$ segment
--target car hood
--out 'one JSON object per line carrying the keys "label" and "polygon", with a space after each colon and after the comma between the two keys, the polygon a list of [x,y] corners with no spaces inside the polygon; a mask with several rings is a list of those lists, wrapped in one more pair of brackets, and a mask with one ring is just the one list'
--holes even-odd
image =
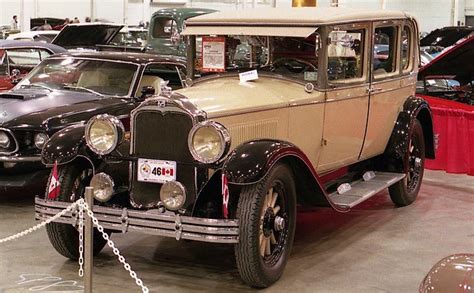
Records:
{"label": "car hood", "polygon": [[82,93],[58,91],[50,92],[46,90],[16,90],[0,94],[0,127],[12,129],[36,129],[42,127],[49,129],[57,124],[67,124],[78,121],[69,121],[70,117],[82,112],[93,113],[99,109],[103,109],[108,104],[124,103],[122,99],[116,98],[104,98],[88,93]]}
{"label": "car hood", "polygon": [[472,80],[474,69],[474,51],[474,36],[471,36],[460,43],[446,50],[420,69],[418,75],[418,79],[422,80],[429,76],[454,76],[456,80],[460,81],[460,83],[464,84]]}
{"label": "car hood", "polygon": [[89,47],[93,47],[97,45],[107,45],[124,26],[116,24],[90,23],[92,24],[72,24],[65,26],[57,36],[53,39],[52,43],[56,45],[68,48]]}
{"label": "car hood", "polygon": [[276,77],[261,77],[255,81],[246,82],[240,83],[238,75],[230,75],[228,76],[199,81],[193,86],[176,91],[178,93],[183,95],[187,98],[201,110],[207,113],[208,118],[218,117],[260,110],[284,107],[299,101],[313,99],[317,92],[311,94],[304,92],[304,86],[295,82]]}
{"label": "car hood", "polygon": [[470,34],[474,32],[474,27],[459,27],[447,27],[439,29],[434,30],[420,40],[420,46],[435,46],[448,47],[454,44],[459,40],[466,37]]}

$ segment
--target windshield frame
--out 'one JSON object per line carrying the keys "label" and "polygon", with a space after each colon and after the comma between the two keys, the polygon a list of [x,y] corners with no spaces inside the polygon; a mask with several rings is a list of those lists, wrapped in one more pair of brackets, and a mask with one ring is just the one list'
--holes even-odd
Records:
{"label": "windshield frame", "polygon": [[[186,80],[188,86],[208,80],[225,76],[238,75],[243,72],[257,69],[259,76],[272,77],[297,83],[304,86],[309,83],[313,84],[315,90],[316,89],[321,88],[321,75],[318,74],[317,80],[312,82],[290,77],[279,73],[275,73],[268,71],[258,71],[258,68],[247,68],[244,70],[230,70],[223,72],[217,72],[213,74],[201,76],[196,76],[196,66],[197,50],[196,43],[197,35],[186,35],[187,53],[187,73]],[[315,28],[314,32],[317,36],[314,45],[315,45],[314,56],[317,60],[318,72],[322,65],[321,54],[321,25],[317,28]],[[261,37],[266,37],[268,43],[269,53],[267,63],[263,66],[271,66],[274,60],[272,49],[274,42],[272,39],[280,36],[267,35],[269,36],[258,36]],[[208,36],[210,35],[199,35],[199,37]],[[247,36],[253,36],[252,34]]]}
{"label": "windshield frame", "polygon": [[28,79],[32,77],[32,76],[35,71],[35,69],[42,65],[43,62],[47,62],[50,60],[63,60],[67,59],[82,60],[98,61],[102,62],[119,63],[131,64],[136,66],[136,69],[131,81],[130,85],[129,90],[126,95],[115,95],[103,94],[103,97],[126,98],[134,98],[132,96],[138,76],[142,66],[140,63],[119,60],[107,59],[103,59],[90,57],[70,56],[51,56],[40,63],[31,71],[16,85],[14,89],[18,89],[21,88],[23,82]]}

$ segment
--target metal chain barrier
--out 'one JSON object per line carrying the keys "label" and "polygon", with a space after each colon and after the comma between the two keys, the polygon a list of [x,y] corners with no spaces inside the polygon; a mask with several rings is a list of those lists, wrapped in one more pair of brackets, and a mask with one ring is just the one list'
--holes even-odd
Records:
{"label": "metal chain barrier", "polygon": [[144,285],[142,280],[137,276],[136,272],[132,270],[131,266],[127,263],[125,259],[121,254],[119,250],[112,241],[107,233],[105,232],[103,227],[85,201],[81,198],[57,214],[38,224],[17,234],[4,238],[0,239],[0,244],[10,241],[18,239],[46,226],[48,224],[54,221],[77,208],[79,211],[79,222],[78,226],[79,238],[79,276],[83,278],[84,272],[83,265],[84,267],[84,211],[86,211],[87,215],[91,218],[98,231],[101,233],[103,238],[107,241],[107,245],[112,249],[113,253],[117,256],[119,261],[123,266],[125,270],[129,273],[130,277],[134,279],[137,286],[139,286],[144,293],[148,293],[149,289]]}
{"label": "metal chain barrier", "polygon": [[82,198],[82,202],[79,203],[79,205],[83,205],[86,211],[88,216],[92,219],[93,223],[97,228],[97,230],[101,233],[103,238],[107,241],[107,245],[112,249],[114,254],[118,257],[119,262],[123,265],[124,268],[135,281],[137,286],[141,288],[143,293],[148,293],[150,289],[144,285],[142,280],[137,276],[136,272],[132,270],[131,265],[126,262],[125,258],[121,255],[119,250],[112,241],[109,236],[104,230],[103,226],[99,224],[98,219],[94,215],[93,211],[89,209],[89,207],[86,202]]}
{"label": "metal chain barrier", "polygon": [[54,221],[63,216],[67,213],[70,212],[77,207],[78,203],[79,202],[74,202],[64,210],[52,217],[32,227],[14,235],[1,239],[0,240],[0,244],[23,237],[39,229],[44,227],[48,224]]}

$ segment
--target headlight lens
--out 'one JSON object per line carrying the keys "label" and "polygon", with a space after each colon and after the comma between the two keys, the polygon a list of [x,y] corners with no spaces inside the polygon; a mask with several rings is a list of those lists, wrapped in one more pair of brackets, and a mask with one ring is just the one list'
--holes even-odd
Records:
{"label": "headlight lens", "polygon": [[184,204],[186,200],[186,194],[184,186],[180,183],[176,181],[170,181],[163,184],[160,191],[160,199],[165,207],[166,209],[175,211],[181,208]]}
{"label": "headlight lens", "polygon": [[86,126],[86,134],[85,136],[87,144],[91,150],[100,155],[105,155],[110,153],[122,142],[125,132],[124,127],[120,120],[114,116],[106,114],[102,114],[94,117],[90,119]]}
{"label": "headlight lens", "polygon": [[207,121],[206,122],[200,123],[194,126],[190,133],[188,140],[189,149],[195,160],[204,163],[214,163],[221,159],[228,150],[230,146],[230,136],[226,128],[217,122]]}
{"label": "headlight lens", "polygon": [[34,137],[34,142],[36,147],[41,150],[48,140],[49,138],[47,134],[43,133],[36,133]]}
{"label": "headlight lens", "polygon": [[5,132],[1,131],[0,132],[0,147],[4,148],[8,148],[10,145],[10,140],[8,136]]}
{"label": "headlight lens", "polygon": [[91,178],[90,186],[93,187],[93,195],[96,200],[103,202],[105,202],[109,201],[113,194],[114,188],[114,184],[113,180],[110,176],[105,173],[99,173],[95,175],[94,175],[92,179]]}

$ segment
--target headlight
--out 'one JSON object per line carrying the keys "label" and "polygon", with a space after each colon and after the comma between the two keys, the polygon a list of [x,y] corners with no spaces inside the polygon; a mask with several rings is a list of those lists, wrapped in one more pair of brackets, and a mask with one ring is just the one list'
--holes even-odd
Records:
{"label": "headlight", "polygon": [[106,114],[102,114],[94,117],[89,120],[86,126],[86,131],[85,136],[86,142],[90,149],[96,153],[100,155],[105,155],[111,153],[123,140],[125,131],[122,123],[117,117],[110,115]]}
{"label": "headlight", "polygon": [[4,148],[8,148],[10,145],[10,140],[8,136],[5,132],[1,131],[0,132],[0,147]]}
{"label": "headlight", "polygon": [[160,191],[160,199],[165,207],[166,209],[175,211],[181,208],[184,204],[186,200],[186,194],[184,186],[180,183],[176,181],[170,181],[163,184]]}
{"label": "headlight", "polygon": [[48,140],[49,138],[47,134],[43,133],[36,133],[34,137],[34,143],[37,148],[41,150]]}
{"label": "headlight", "polygon": [[219,123],[211,121],[205,121],[194,126],[189,134],[188,145],[191,153],[194,159],[202,163],[214,163],[221,159],[229,149],[231,140],[230,135],[227,129]]}
{"label": "headlight", "polygon": [[91,187],[93,187],[93,195],[95,199],[101,202],[105,202],[109,201],[113,194],[114,188],[114,184],[113,180],[110,176],[105,173],[98,173],[92,177],[90,184]]}

